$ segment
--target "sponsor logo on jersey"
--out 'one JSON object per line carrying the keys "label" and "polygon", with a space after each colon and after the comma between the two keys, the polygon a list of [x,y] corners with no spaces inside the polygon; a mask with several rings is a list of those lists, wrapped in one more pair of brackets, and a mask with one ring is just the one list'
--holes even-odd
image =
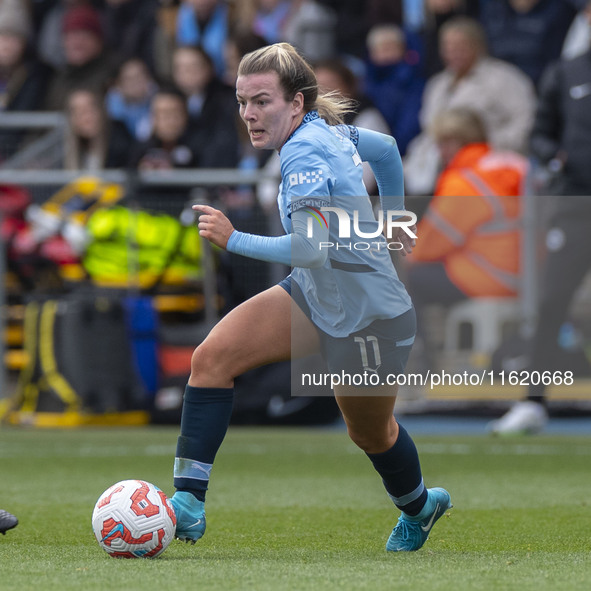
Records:
{"label": "sponsor logo on jersey", "polygon": [[306,171],[297,173],[293,173],[289,175],[289,185],[293,187],[298,185],[309,184],[315,183],[323,181],[323,171],[320,169],[312,171]]}

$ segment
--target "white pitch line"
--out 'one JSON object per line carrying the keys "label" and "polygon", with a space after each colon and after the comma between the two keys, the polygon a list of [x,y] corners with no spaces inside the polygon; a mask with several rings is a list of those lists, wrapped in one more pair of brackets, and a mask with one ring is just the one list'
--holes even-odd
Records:
{"label": "white pitch line", "polygon": [[526,444],[504,445],[493,444],[489,445],[451,444],[427,444],[419,444],[419,453],[438,455],[467,455],[479,453],[485,455],[534,455],[538,456],[542,455],[555,456],[569,454],[573,454],[579,456],[584,456],[591,455],[591,448],[583,446],[573,447],[575,448],[538,444]]}

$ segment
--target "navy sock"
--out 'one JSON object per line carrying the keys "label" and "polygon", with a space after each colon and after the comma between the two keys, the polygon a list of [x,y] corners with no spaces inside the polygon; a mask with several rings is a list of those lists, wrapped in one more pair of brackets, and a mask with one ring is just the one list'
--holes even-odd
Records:
{"label": "navy sock", "polygon": [[372,462],[376,470],[382,478],[386,490],[396,506],[410,516],[415,516],[421,511],[427,499],[427,491],[423,483],[419,459],[416,447],[412,439],[405,429],[399,423],[399,435],[394,445],[387,451],[376,454],[366,454]]}
{"label": "navy sock", "polygon": [[177,490],[190,492],[198,499],[204,502],[211,470],[215,456],[225,436],[231,417],[233,401],[233,388],[200,388],[187,385],[184,393],[181,423],[181,433],[178,439],[174,469],[174,485]]}

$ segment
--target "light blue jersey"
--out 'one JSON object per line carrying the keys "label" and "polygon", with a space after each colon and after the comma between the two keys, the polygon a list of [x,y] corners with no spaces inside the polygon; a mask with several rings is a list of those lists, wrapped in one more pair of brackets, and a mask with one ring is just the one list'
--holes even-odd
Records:
{"label": "light blue jersey", "polygon": [[[307,228],[320,228],[316,210],[326,207],[336,207],[349,213],[351,224],[351,237],[339,237],[339,225],[336,213],[323,212],[328,222],[328,241],[319,243],[319,248],[325,248],[328,255],[323,265],[317,268],[295,267],[291,278],[300,286],[310,310],[312,321],[323,331],[332,336],[343,337],[364,328],[377,319],[387,319],[399,316],[412,307],[411,301],[395,270],[384,237],[362,238],[356,235],[353,226],[353,215],[357,212],[361,232],[368,234],[376,230],[377,224],[370,200],[362,180],[362,160],[351,138],[351,132],[355,133],[355,128],[330,126],[312,110],[280,150],[282,180],[278,197],[278,204],[283,226],[288,234],[292,232],[291,214],[306,209],[314,221]],[[400,196],[393,200],[391,209],[402,209]]]}

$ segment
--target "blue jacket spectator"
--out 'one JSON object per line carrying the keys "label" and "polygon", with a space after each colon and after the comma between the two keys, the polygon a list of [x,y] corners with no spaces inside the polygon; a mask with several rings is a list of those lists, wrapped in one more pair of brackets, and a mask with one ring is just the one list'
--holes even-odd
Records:
{"label": "blue jacket spectator", "polygon": [[397,142],[401,154],[405,153],[408,144],[420,131],[419,114],[425,81],[421,73],[420,61],[418,52],[407,49],[405,33],[397,25],[378,25],[371,30],[367,39],[369,54],[364,83],[364,91],[385,118]]}
{"label": "blue jacket spectator", "polygon": [[182,0],[178,13],[176,39],[177,45],[190,45],[203,47],[214,61],[217,75],[222,76],[225,69],[224,48],[228,33],[228,11],[225,3],[218,0],[202,0],[198,3],[191,0]]}
{"label": "blue jacket spectator", "polygon": [[110,117],[123,123],[134,138],[140,141],[145,141],[151,134],[151,101],[157,90],[157,86],[144,62],[135,57],[124,62],[120,68],[115,85],[110,88],[106,96],[106,107]]}
{"label": "blue jacket spectator", "polygon": [[490,55],[513,64],[518,67],[536,83],[547,65],[560,57],[561,50],[567,31],[577,12],[575,6],[568,0],[488,0],[482,4],[481,20],[487,36]]}

